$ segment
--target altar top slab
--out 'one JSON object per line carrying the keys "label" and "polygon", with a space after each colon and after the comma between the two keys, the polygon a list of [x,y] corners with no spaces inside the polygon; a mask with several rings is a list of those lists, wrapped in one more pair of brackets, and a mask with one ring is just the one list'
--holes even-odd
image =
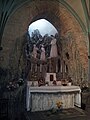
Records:
{"label": "altar top slab", "polygon": [[67,93],[65,92],[81,92],[81,90],[79,86],[39,86],[41,87],[36,86],[32,87],[33,86],[28,86],[30,90],[31,93],[37,92],[44,93],[50,93],[48,92],[52,93],[63,92]]}

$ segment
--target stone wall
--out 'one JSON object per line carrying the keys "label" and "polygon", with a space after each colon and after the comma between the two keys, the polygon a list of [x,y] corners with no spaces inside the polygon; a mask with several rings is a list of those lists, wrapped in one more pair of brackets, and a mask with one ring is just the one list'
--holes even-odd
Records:
{"label": "stone wall", "polygon": [[[73,82],[76,84],[80,84],[81,80],[81,77],[83,77],[83,80],[87,81],[88,60],[88,55],[87,46],[86,37],[82,30],[80,26],[75,19],[67,9],[59,3],[54,1],[41,1],[33,0],[35,1],[26,3],[16,10],[10,17],[7,23],[5,28],[3,37],[2,41],[2,45],[3,49],[1,53],[2,57],[3,55],[3,59],[1,62],[1,67],[4,68],[10,68],[14,75],[15,75],[16,72],[18,72],[24,68],[26,63],[25,62],[22,55],[22,47],[25,39],[24,36],[28,29],[29,24],[38,19],[43,18],[49,21],[55,26],[59,33],[62,38],[65,38],[63,39],[62,40],[63,58],[69,67],[69,73],[72,78],[73,78]],[[66,57],[66,52],[68,52],[69,56],[70,56],[68,60]]]}

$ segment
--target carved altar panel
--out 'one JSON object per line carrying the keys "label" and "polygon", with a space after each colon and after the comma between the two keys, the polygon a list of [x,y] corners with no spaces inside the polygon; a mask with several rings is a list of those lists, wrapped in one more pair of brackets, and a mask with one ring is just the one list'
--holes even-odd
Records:
{"label": "carved altar panel", "polygon": [[62,104],[62,108],[74,108],[74,104],[75,105],[79,107],[81,107],[81,90],[79,86],[47,86],[35,87],[31,87],[28,81],[27,86],[27,102],[26,100],[27,105],[27,107],[26,105],[28,112],[29,110],[34,111],[38,111],[49,110],[53,108],[57,108],[56,103],[58,102],[56,101],[60,101],[64,104]]}

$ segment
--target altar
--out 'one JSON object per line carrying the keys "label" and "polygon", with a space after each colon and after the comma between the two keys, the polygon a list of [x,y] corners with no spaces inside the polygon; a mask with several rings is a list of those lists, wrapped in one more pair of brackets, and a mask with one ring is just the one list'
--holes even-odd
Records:
{"label": "altar", "polygon": [[39,86],[41,87],[35,86],[33,87],[29,85],[29,81],[27,85],[27,90],[26,105],[27,111],[29,111],[29,110],[33,112],[34,111],[40,111],[49,110],[53,108],[57,109],[57,104],[58,102],[62,102],[62,106],[63,110],[65,107],[65,109],[70,108],[74,108],[75,105],[79,107],[81,107],[81,90],[79,86]]}

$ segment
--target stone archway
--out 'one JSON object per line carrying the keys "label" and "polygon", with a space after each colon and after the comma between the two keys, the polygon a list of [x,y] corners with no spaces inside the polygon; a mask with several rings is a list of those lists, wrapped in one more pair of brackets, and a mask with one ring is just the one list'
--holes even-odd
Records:
{"label": "stone archway", "polygon": [[[41,19],[39,18],[44,18],[50,22],[55,26],[58,31],[60,35],[64,37],[64,40],[62,41],[63,47],[63,56],[68,65],[71,66],[69,71],[70,71],[71,76],[73,76],[74,80],[76,79],[80,80],[82,70],[79,69],[83,68],[84,79],[88,78],[87,77],[86,75],[87,71],[88,61],[87,51],[86,38],[80,26],[73,16],[67,10],[63,5],[57,2],[53,1],[31,1],[33,2],[28,2],[15,11],[11,16],[8,21],[5,28],[2,42],[3,50],[2,54],[4,55],[4,61],[2,62],[2,66],[4,67],[8,67],[9,63],[9,61],[11,58],[14,69],[18,69],[15,67],[17,66],[20,55],[21,46],[23,41],[23,37],[22,37],[27,31],[29,24],[36,20]],[[71,59],[67,60],[65,55],[67,51],[70,56],[70,58]],[[77,67],[79,64],[80,62],[80,66],[78,67]],[[74,75],[75,71],[77,73]],[[12,58],[11,57],[12,55]]]}

